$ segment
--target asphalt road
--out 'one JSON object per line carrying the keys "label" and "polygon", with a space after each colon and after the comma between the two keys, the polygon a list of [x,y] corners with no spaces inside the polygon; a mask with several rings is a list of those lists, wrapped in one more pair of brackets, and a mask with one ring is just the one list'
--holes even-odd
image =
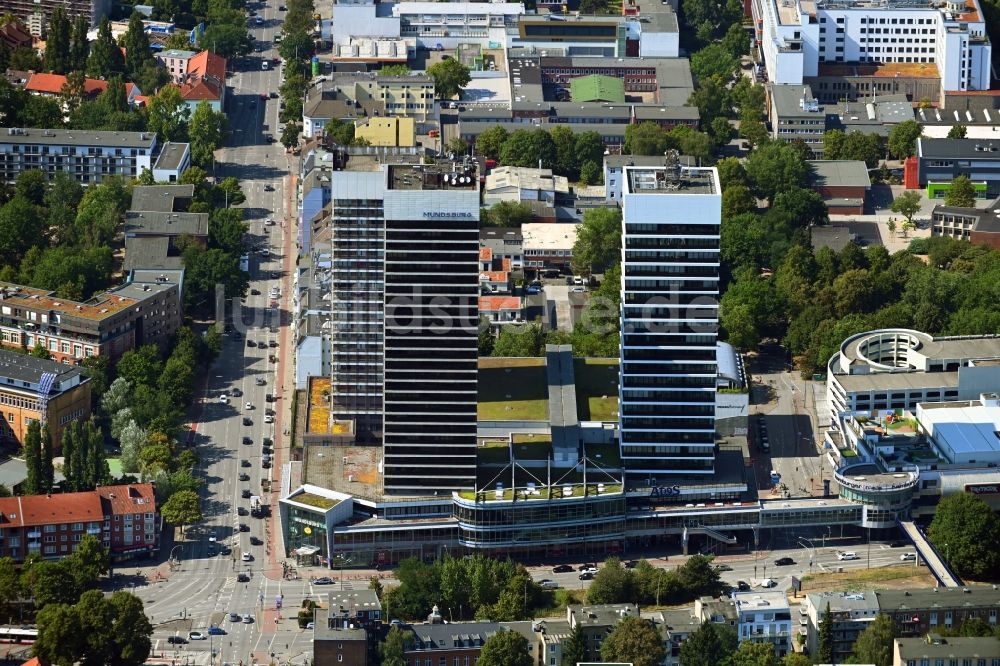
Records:
{"label": "asphalt road", "polygon": [[[266,346],[280,338],[291,279],[282,269],[286,253],[294,251],[291,217],[285,221],[286,181],[289,171],[288,158],[280,144],[265,141],[266,132],[277,136],[278,100],[261,100],[260,94],[279,90],[281,72],[273,66],[264,71],[261,60],[278,56],[272,40],[281,27],[278,0],[250,5],[265,21],[260,26],[251,18],[251,34],[262,47],[235,65],[226,104],[231,133],[227,146],[216,153],[215,177],[237,176],[246,196],[246,218],[250,226],[248,245],[268,249],[269,255],[251,254],[251,287],[261,293],[246,297],[243,314],[244,325],[234,321],[243,338],[226,335],[223,351],[209,373],[195,439],[202,461],[200,471],[205,481],[202,524],[188,529],[186,537],[167,556],[176,558],[179,564],[159,581],[150,573],[150,584],[135,587],[154,623],[154,655],[183,662],[209,664],[213,650],[217,655],[214,663],[266,663],[272,651],[284,660],[300,661],[311,654],[311,631],[299,630],[294,616],[303,599],[318,592],[305,580],[282,582],[280,572],[265,577],[274,521],[237,515],[238,507],[249,509],[250,501],[240,496],[245,488],[260,496],[263,479],[273,479],[277,491],[279,470],[262,468],[262,442],[265,437],[275,439],[275,424],[264,423],[265,407],[281,410],[281,402],[266,404],[264,394],[276,392],[276,373],[283,369],[268,360],[270,353],[279,356],[280,349]],[[170,635],[186,637],[190,631],[206,632],[213,623],[227,633],[179,645],[167,643]],[[251,615],[250,623],[229,621],[230,612]],[[210,549],[220,550],[223,544],[231,548],[231,555],[210,555]],[[280,286],[280,297],[272,302],[269,293],[272,286]],[[237,573],[249,574],[249,582],[237,582]],[[242,562],[243,552],[251,553],[252,561]],[[266,545],[250,545],[251,536]],[[209,535],[214,531],[217,544],[210,544]],[[285,612],[275,610],[279,597]],[[245,482],[238,479],[241,472],[250,476]],[[240,522],[248,526],[249,531],[239,531]],[[275,220],[275,226],[264,226],[267,219]],[[219,401],[222,394],[229,396],[227,404]],[[251,425],[243,425],[243,417],[251,418]],[[253,340],[256,346],[248,348],[246,340]]]}

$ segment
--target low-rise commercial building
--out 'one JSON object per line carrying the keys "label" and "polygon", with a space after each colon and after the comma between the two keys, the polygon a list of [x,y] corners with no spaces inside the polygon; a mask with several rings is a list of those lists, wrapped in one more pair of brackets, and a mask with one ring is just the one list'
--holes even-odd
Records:
{"label": "low-rise commercial building", "polygon": [[1000,466],[1000,411],[997,395],[992,393],[983,395],[979,401],[946,402],[940,403],[922,403],[917,405],[916,417],[923,431],[936,449],[951,464]]}
{"label": "low-rise commercial building", "polygon": [[324,80],[319,81],[307,90],[303,108],[303,134],[307,139],[320,135],[327,123],[336,120],[353,121],[364,118],[401,116],[423,121],[433,117],[435,113],[434,83],[432,78],[424,75],[381,76],[373,72],[351,72],[331,75]]}
{"label": "low-rise commercial building", "polygon": [[[488,260],[491,265],[481,266],[484,270],[488,269],[498,261],[509,260],[513,271],[523,267],[523,239],[521,227],[481,227],[480,232],[480,244],[481,250],[488,250]],[[481,262],[483,257],[481,252]]]}
{"label": "low-rise commercial building", "polygon": [[977,197],[982,198],[1000,195],[1000,140],[964,139],[939,139],[922,137],[917,139],[916,154],[917,184],[922,188],[926,188],[928,198],[944,198],[949,190],[952,180],[960,175],[967,175],[973,182]]}
{"label": "low-rise commercial building", "polygon": [[495,168],[487,174],[483,195],[485,205],[491,206],[502,201],[536,203],[548,208],[554,207],[557,201],[563,201],[569,194],[569,183],[566,177],[553,174],[551,169],[503,166]]}
{"label": "low-rise commercial building", "polygon": [[184,243],[193,242],[206,245],[208,236],[209,213],[199,213],[164,211],[130,210],[126,213],[124,226],[125,238],[125,252],[124,269],[129,270],[144,268],[167,268],[174,269],[183,267],[181,252]]}
{"label": "low-rise commercial building", "polygon": [[967,241],[973,244],[985,244],[1000,250],[1000,215],[995,211],[1000,210],[1000,199],[983,209],[977,208],[962,208],[939,205],[934,207],[931,217],[932,225],[931,230],[933,236],[943,236]]}
{"label": "low-rise commercial building", "polygon": [[572,260],[572,251],[577,239],[578,224],[565,223],[530,223],[522,225],[524,268],[538,271],[549,269],[561,269],[569,267]]}
{"label": "low-rise commercial building", "polygon": [[918,403],[975,399],[1000,387],[1000,336],[982,336],[934,337],[922,332],[904,329],[884,329],[857,334],[844,341],[839,352],[832,357],[827,366],[827,394],[831,423],[836,424],[839,413],[895,409],[915,410]]}
{"label": "low-rise commercial building", "polygon": [[26,431],[31,423],[39,421],[47,424],[55,447],[59,446],[63,430],[71,421],[89,418],[91,411],[91,383],[78,367],[20,353],[0,349],[0,431],[0,440],[19,445],[23,444]]}
{"label": "low-rise commercial building", "polygon": [[831,215],[860,215],[864,213],[867,196],[871,183],[865,162],[857,160],[812,160],[807,162],[813,173],[813,188],[822,196]]}
{"label": "low-rise commercial building", "polygon": [[414,119],[409,117],[390,117],[388,118],[369,118],[357,121],[355,125],[355,138],[367,141],[369,145],[381,147],[412,147],[416,145],[416,135]]}
{"label": "low-rise commercial building", "polygon": [[152,170],[152,174],[155,181],[173,183],[178,181],[181,176],[191,164],[190,151],[190,143],[166,142],[161,150]]}
{"label": "low-rise commercial building", "polygon": [[83,185],[100,184],[106,176],[116,175],[129,179],[138,177],[144,169],[150,169],[157,146],[156,133],[84,130],[44,129],[5,127],[0,129],[0,180],[12,184],[21,172],[27,170],[40,170],[50,179],[57,172],[68,173]]}

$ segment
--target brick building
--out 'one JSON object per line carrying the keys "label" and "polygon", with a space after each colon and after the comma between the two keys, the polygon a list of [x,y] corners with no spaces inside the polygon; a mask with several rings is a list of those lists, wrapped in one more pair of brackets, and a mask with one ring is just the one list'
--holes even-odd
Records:
{"label": "brick building", "polygon": [[[112,551],[112,559],[125,559],[139,554],[155,552],[158,542],[156,507],[151,483],[103,487],[95,491],[72,493],[0,498],[0,557],[10,557],[20,563],[30,555],[37,554],[46,559],[59,559],[72,553],[85,534],[93,535]],[[128,529],[118,529],[118,524],[126,528],[129,524],[143,527],[132,531],[132,540],[126,540]]]}
{"label": "brick building", "polygon": [[332,591],[328,596],[328,608],[316,610],[314,622],[314,661],[318,664],[336,664],[346,666],[365,666],[377,663],[376,648],[382,624],[382,606],[374,590]]}
{"label": "brick building", "polygon": [[932,632],[957,628],[967,619],[979,618],[993,626],[997,624],[1000,611],[1000,591],[994,586],[972,586],[961,588],[936,588],[875,591],[880,613],[890,615],[900,630],[901,637],[921,637]]}
{"label": "brick building", "polygon": [[414,636],[410,646],[403,652],[406,666],[475,666],[486,639],[497,632],[510,630],[520,632],[529,641],[529,652],[533,662],[537,662],[539,650],[538,638],[533,631],[531,622],[481,622],[444,624],[437,605],[429,617],[429,623],[409,626]]}
{"label": "brick building", "polygon": [[0,344],[29,350],[40,344],[48,350],[53,360],[65,363],[79,363],[90,356],[109,356],[113,361],[130,349],[150,343],[165,344],[179,327],[182,320],[179,285],[170,281],[139,282],[135,280],[82,302],[58,298],[54,292],[0,282]]}
{"label": "brick building", "polygon": [[822,196],[830,214],[853,215],[863,214],[867,196],[871,186],[866,165],[863,161],[851,160],[815,160],[807,162],[813,171],[813,188]]}
{"label": "brick building", "polygon": [[32,422],[43,421],[48,424],[54,445],[58,447],[63,429],[72,421],[89,417],[91,410],[91,384],[78,367],[72,366],[11,351],[0,350],[0,441],[22,444],[28,427]]}

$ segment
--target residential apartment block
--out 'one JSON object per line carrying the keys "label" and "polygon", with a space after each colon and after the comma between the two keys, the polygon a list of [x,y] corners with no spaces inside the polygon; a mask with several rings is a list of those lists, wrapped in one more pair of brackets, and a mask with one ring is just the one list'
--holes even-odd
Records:
{"label": "residential apartment block", "polygon": [[352,121],[368,117],[391,116],[409,116],[420,122],[433,117],[435,110],[433,78],[422,75],[392,76],[380,76],[376,73],[352,72],[331,75],[327,80],[319,81],[307,90],[303,108],[303,134],[308,139],[321,134],[327,123],[336,120]]}
{"label": "residential apartment block", "polygon": [[68,173],[84,185],[101,183],[106,176],[117,175],[128,179],[138,177],[144,169],[150,169],[157,146],[156,133],[50,129],[36,129],[5,127],[0,129],[0,180],[12,184],[23,170],[41,170],[50,178],[57,172]]}
{"label": "residential apartment block", "polygon": [[37,344],[45,347],[55,361],[78,364],[90,356],[109,356],[113,361],[129,350],[148,343],[164,344],[180,326],[182,319],[179,286],[174,280],[155,280],[151,282],[129,282],[82,303],[59,298],[54,292],[0,282],[0,344],[32,350]]}
{"label": "residential apartment block", "polygon": [[853,653],[853,645],[859,634],[867,628],[879,614],[878,600],[875,594],[870,592],[827,592],[807,595],[804,603],[799,606],[799,617],[806,621],[805,627],[806,641],[810,654],[817,654],[820,624],[828,608],[831,616],[834,663],[844,663]]}
{"label": "residential apartment block", "polygon": [[24,442],[24,436],[29,425],[37,420],[48,424],[54,445],[58,447],[63,429],[74,420],[88,418],[91,412],[91,383],[78,367],[7,350],[0,350],[0,439],[20,445]]}
{"label": "residential apartment block", "polygon": [[992,636],[986,637],[946,637],[932,632],[925,637],[899,638],[893,640],[893,657],[892,666],[926,666],[943,664],[969,666],[1000,666],[1000,638]]}
{"label": "residential apartment block", "polygon": [[154,493],[150,483],[102,487],[95,491],[0,498],[0,557],[9,557],[21,563],[30,555],[39,555],[45,559],[60,559],[72,553],[86,533],[93,536],[110,549],[113,560],[129,559],[141,554],[152,554],[158,547],[158,521]]}
{"label": "residential apartment block", "polygon": [[102,18],[110,14],[113,3],[109,0],[4,0],[3,5],[3,12],[13,14],[31,27],[32,35],[41,36],[42,28],[48,25],[49,19],[54,8],[62,5],[70,19],[81,15],[87,18],[90,26],[96,26]]}
{"label": "residential apartment block", "polygon": [[932,65],[937,67],[943,91],[987,90],[990,86],[990,67],[991,45],[986,33],[984,16],[977,0],[886,0],[875,5],[864,0],[838,0],[820,3],[807,0],[753,0],[752,7],[756,41],[766,67],[768,80],[774,83],[800,85],[808,78],[822,75],[824,66],[845,63]]}
{"label": "residential apartment block", "polygon": [[382,625],[382,604],[373,590],[358,590],[329,593],[326,608],[317,609],[313,633],[313,657],[316,664],[342,664],[346,666],[362,666],[377,663],[376,647]]}
{"label": "residential apartment block", "polygon": [[737,634],[740,641],[749,641],[771,643],[774,647],[776,655],[780,658],[792,650],[792,637],[791,614],[786,592],[772,592],[756,591],[735,594],[734,597],[738,618]]}

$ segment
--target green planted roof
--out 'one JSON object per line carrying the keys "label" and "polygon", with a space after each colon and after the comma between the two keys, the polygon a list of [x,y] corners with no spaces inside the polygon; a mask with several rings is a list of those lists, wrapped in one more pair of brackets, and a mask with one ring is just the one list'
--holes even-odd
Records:
{"label": "green planted roof", "polygon": [[572,102],[593,102],[598,101],[616,103],[621,103],[625,101],[624,83],[621,79],[602,75],[590,75],[574,78],[570,82],[570,90]]}

